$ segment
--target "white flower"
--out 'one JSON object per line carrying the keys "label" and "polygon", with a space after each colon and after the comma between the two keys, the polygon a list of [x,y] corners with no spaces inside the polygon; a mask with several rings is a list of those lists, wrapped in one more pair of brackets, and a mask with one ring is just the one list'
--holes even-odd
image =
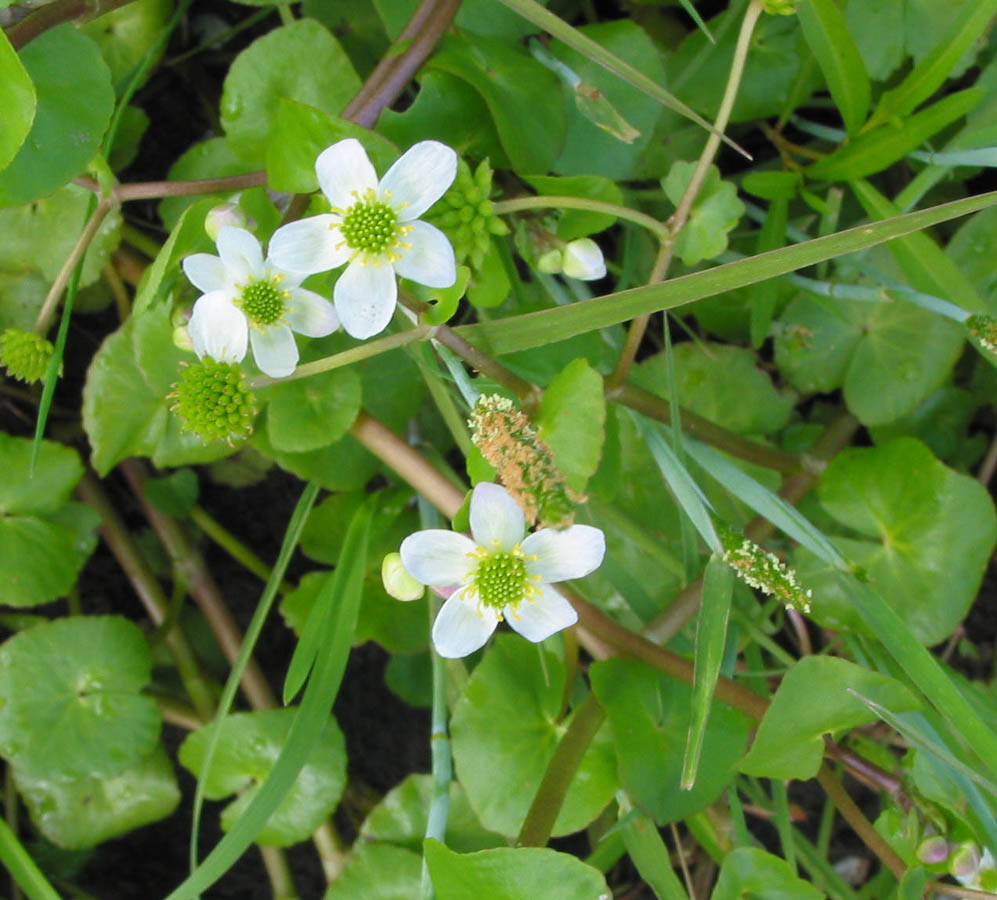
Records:
{"label": "white flower", "polygon": [[292,331],[311,337],[322,337],[334,331],[339,323],[331,303],[317,294],[299,286],[305,275],[290,273],[265,260],[258,240],[245,229],[227,226],[219,230],[216,244],[220,255],[196,254],[183,259],[183,270],[192,284],[204,293],[196,302],[187,327],[193,347],[199,358],[207,356],[219,362],[239,362],[245,357],[248,341],[252,346],[254,358],[260,370],[273,377],[284,377],[294,372],[299,355]]}
{"label": "white flower", "polygon": [[452,149],[436,141],[418,142],[393,164],[380,182],[360,142],[350,137],[324,150],[316,160],[316,171],[320,187],[331,205],[332,212],[297,221],[278,229],[270,243],[271,257],[282,269],[310,274],[349,264],[335,284],[333,300],[344,329],[353,337],[364,339],[385,329],[394,311],[397,292],[395,274],[434,288],[450,287],[457,280],[453,248],[441,230],[417,219],[448,190],[456,175],[458,157]]}
{"label": "white flower", "polygon": [[582,238],[568,242],[563,251],[563,274],[576,279],[587,280],[596,280],[605,277],[607,271],[601,249],[594,241],[588,238]]}
{"label": "white flower", "polygon": [[441,656],[453,658],[466,656],[484,645],[501,619],[505,618],[511,627],[529,640],[538,642],[578,621],[574,608],[550,583],[583,577],[601,565],[605,550],[605,540],[601,529],[578,524],[562,530],[543,529],[524,537],[526,530],[524,515],[505,488],[484,482],[474,488],[470,506],[471,538],[455,532],[435,529],[413,533],[402,542],[400,552],[405,569],[418,581],[429,586],[458,586],[440,609],[432,630],[433,643]]}

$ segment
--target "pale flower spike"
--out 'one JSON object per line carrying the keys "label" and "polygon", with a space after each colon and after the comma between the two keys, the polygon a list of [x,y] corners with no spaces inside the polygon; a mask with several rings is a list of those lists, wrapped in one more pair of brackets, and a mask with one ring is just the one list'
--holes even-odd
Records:
{"label": "pale flower spike", "polygon": [[470,506],[471,537],[451,531],[436,529],[419,531],[403,540],[400,551],[405,570],[419,582],[430,586],[455,588],[439,611],[431,635],[437,652],[447,658],[465,657],[484,645],[502,619],[527,640],[538,642],[577,622],[577,614],[571,605],[551,584],[586,576],[600,566],[605,552],[605,539],[601,529],[578,524],[562,530],[546,528],[527,535],[524,515],[509,493],[498,484],[480,483],[473,490]]}
{"label": "pale flower spike", "polygon": [[392,165],[380,181],[361,143],[350,137],[324,150],[315,161],[319,185],[331,206],[331,213],[314,216],[283,226],[274,234],[270,247],[272,259],[283,269],[309,274],[348,265],[335,284],[332,300],[345,330],[354,337],[362,340],[383,331],[393,315],[397,296],[396,274],[432,288],[450,287],[457,280],[454,250],[444,233],[419,219],[447,190],[457,174],[457,155],[450,147],[432,140],[415,144]]}
{"label": "pale flower spike", "polygon": [[245,229],[226,225],[219,230],[216,243],[220,255],[194,254],[183,259],[183,269],[188,278],[203,294],[196,302],[187,328],[194,350],[200,359],[208,357],[217,362],[239,363],[245,356],[250,344],[259,370],[272,377],[285,377],[293,372],[300,357],[292,331],[311,337],[322,337],[334,331],[339,323],[332,305],[318,294],[299,286],[305,275],[291,273],[275,265],[271,259],[264,259],[259,241]]}

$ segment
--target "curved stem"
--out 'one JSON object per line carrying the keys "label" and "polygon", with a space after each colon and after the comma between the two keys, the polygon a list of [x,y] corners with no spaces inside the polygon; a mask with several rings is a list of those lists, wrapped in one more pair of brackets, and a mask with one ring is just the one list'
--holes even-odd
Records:
{"label": "curved stem", "polygon": [[74,270],[84,255],[104,219],[114,205],[110,198],[101,198],[85,225],[71,252],[64,262],[48,292],[38,313],[34,326],[35,333],[44,336],[49,330],[55,311]]}
{"label": "curved stem", "polygon": [[669,235],[668,226],[651,216],[625,206],[579,197],[556,195],[537,195],[513,198],[493,202],[493,212],[498,215],[503,215],[524,210],[558,208],[583,210],[601,213],[630,221],[649,230],[660,240],[664,240]]}
{"label": "curved stem", "polygon": [[5,33],[15,50],[19,50],[36,37],[59,24],[72,20],[86,21],[128,4],[131,0],[61,0],[45,5],[16,24],[8,28]]}

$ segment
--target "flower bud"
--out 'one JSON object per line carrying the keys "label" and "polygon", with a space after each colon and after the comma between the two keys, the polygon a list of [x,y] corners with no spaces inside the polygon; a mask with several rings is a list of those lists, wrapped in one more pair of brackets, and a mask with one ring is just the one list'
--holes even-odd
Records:
{"label": "flower bud", "polygon": [[423,595],[425,589],[423,584],[414,579],[405,568],[400,555],[397,551],[386,555],[382,562],[381,573],[384,590],[392,597],[401,601],[408,602],[420,599]]}
{"label": "flower bud", "polygon": [[923,840],[916,850],[917,859],[921,862],[929,865],[942,863],[948,858],[949,848],[948,841],[942,835],[934,835]]}
{"label": "flower bud", "polygon": [[204,225],[205,230],[212,240],[217,241],[218,235],[221,229],[226,226],[232,226],[247,229],[253,224],[236,202],[227,202],[211,209],[206,215]]}
{"label": "flower bud", "polygon": [[567,243],[563,251],[563,273],[570,277],[583,280],[596,280],[605,277],[607,271],[602,252],[598,245],[589,238],[581,238]]}
{"label": "flower bud", "polygon": [[950,858],[949,871],[957,880],[964,884],[972,882],[975,878],[981,862],[980,847],[974,842],[968,841],[959,845]]}

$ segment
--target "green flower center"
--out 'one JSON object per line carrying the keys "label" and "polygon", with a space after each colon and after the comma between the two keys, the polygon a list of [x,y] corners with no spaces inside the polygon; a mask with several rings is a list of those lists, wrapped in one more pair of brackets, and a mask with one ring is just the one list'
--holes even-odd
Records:
{"label": "green flower center", "polygon": [[30,383],[42,380],[46,373],[50,359],[54,351],[53,345],[49,341],[35,333],[13,328],[7,328],[0,337],[0,366],[6,368],[11,377]]}
{"label": "green flower center", "polygon": [[180,419],[184,430],[194,432],[206,442],[223,439],[232,445],[234,440],[246,439],[251,433],[258,410],[254,396],[247,386],[241,369],[235,364],[216,362],[210,357],[205,357],[200,365],[186,366],[168,396],[173,401],[171,408]]}
{"label": "green flower center", "polygon": [[515,606],[525,599],[531,599],[536,592],[536,577],[528,574],[526,568],[527,559],[518,545],[510,552],[488,552],[480,547],[475,555],[479,558],[478,565],[472,577],[472,583],[482,605],[500,610],[508,606]]}
{"label": "green flower center", "polygon": [[340,229],[347,244],[353,250],[375,255],[380,255],[397,244],[400,232],[397,212],[388,204],[376,199],[371,190],[363,199],[356,203],[346,212],[340,225]]}
{"label": "green flower center", "polygon": [[262,326],[269,326],[280,320],[285,311],[289,295],[287,291],[278,288],[279,276],[267,279],[254,280],[244,287],[238,301],[239,306],[252,323]]}

